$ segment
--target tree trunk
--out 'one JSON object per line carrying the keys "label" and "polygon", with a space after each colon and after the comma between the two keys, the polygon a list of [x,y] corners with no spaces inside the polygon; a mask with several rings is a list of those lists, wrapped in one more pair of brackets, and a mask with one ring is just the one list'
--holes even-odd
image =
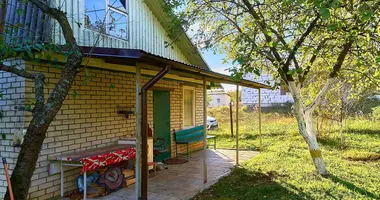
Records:
{"label": "tree trunk", "polygon": [[[36,165],[37,160],[39,155],[40,149],[45,138],[48,126],[47,124],[43,124],[43,119],[40,117],[33,119],[30,123],[30,125],[24,138],[24,141],[20,152],[18,158],[15,169],[14,169],[11,177],[11,181],[13,189],[14,197],[17,200],[22,200],[27,199],[29,189],[31,181]],[[4,199],[9,200],[8,191]]]}
{"label": "tree trunk", "polygon": [[317,138],[316,137],[314,123],[313,125],[312,113],[310,112],[305,111],[303,103],[301,97],[300,92],[300,88],[294,85],[293,85],[292,89],[292,93],[294,101],[294,113],[298,124],[299,130],[304,139],[308,145],[311,156],[314,164],[318,172],[322,175],[327,175],[327,171],[322,155],[321,150],[317,142]]}
{"label": "tree trunk", "polygon": [[[14,169],[11,178],[11,182],[13,189],[14,196],[16,200],[26,200],[34,171],[41,147],[46,136],[47,131],[50,124],[54,119],[61,107],[73,83],[81,65],[83,57],[80,55],[74,53],[68,57],[66,64],[62,72],[60,80],[49,97],[45,105],[37,110],[37,103],[33,114],[33,118],[30,123],[26,134]],[[9,191],[7,191],[4,200],[10,200]],[[44,95],[43,92],[40,96],[36,95],[36,99]],[[79,51],[79,48],[74,47],[73,50]]]}

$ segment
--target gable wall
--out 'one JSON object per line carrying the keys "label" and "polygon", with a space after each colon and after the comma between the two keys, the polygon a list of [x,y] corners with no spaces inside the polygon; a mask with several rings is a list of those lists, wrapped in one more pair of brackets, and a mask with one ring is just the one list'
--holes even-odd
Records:
{"label": "gable wall", "polygon": [[[212,108],[222,106],[229,106],[231,99],[231,97],[224,93],[220,93],[218,94],[210,94],[209,96],[211,97],[211,101],[210,101],[208,106]],[[218,103],[217,99],[218,100],[219,98],[220,102]]]}
{"label": "gable wall", "polygon": [[[293,102],[292,95],[288,92],[284,95],[281,94],[281,90],[280,89],[272,90],[266,89],[262,89],[261,92],[261,103],[263,107],[269,107],[277,104],[281,104],[289,102]],[[252,88],[242,87],[242,103],[246,105],[253,105],[258,104],[258,90]],[[270,81],[270,85],[274,85],[274,82],[271,76],[263,73],[260,77],[256,78],[255,75],[251,74],[247,74],[244,78],[248,80],[256,81],[257,82],[266,84],[265,81]]]}
{"label": "gable wall", "polygon": [[[89,0],[55,0],[55,5],[61,5],[63,11],[66,12],[72,26],[76,38],[79,44],[85,46],[93,46],[97,44],[96,46],[101,47],[119,48],[140,49],[145,50],[145,51],[171,59],[189,64],[191,64],[191,58],[186,58],[176,45],[174,43],[173,48],[169,47],[165,47],[164,41],[170,42],[171,40],[167,37],[167,33],[163,27],[147,6],[142,0],[127,0],[129,8],[128,10],[129,16],[129,37],[124,40],[113,36],[105,35],[99,36],[98,32],[93,31],[84,27],[84,9],[85,1],[91,1]],[[53,31],[53,36],[58,44],[64,44],[64,39],[59,25],[55,21]]]}

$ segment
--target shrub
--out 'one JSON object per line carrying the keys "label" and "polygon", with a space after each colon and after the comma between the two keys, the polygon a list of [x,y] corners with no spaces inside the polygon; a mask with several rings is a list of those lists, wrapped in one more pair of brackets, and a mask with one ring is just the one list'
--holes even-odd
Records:
{"label": "shrub", "polygon": [[372,108],[372,115],[375,120],[380,120],[380,106],[379,106]]}
{"label": "shrub", "polygon": [[369,97],[371,98],[365,97],[361,99],[360,99],[357,104],[355,104],[352,108],[348,110],[348,115],[350,115],[352,116],[360,114],[361,115],[366,115],[371,114],[372,111],[373,113],[373,109],[380,106],[380,99],[375,97]]}

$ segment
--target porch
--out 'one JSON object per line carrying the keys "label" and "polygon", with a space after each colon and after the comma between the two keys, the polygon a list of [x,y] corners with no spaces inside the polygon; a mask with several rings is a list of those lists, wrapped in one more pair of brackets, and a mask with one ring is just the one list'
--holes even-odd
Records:
{"label": "porch", "polygon": [[[170,121],[157,122],[154,118],[154,113],[169,113],[159,111],[155,112],[153,108],[153,127],[157,127],[157,124],[165,125],[171,129],[152,131],[155,133],[167,133],[173,130],[181,130],[187,127],[194,127],[203,124],[203,137],[196,141],[201,143],[203,149],[207,149],[207,88],[216,87],[220,87],[221,83],[233,84],[236,85],[236,99],[239,99],[239,87],[243,86],[257,89],[260,101],[260,89],[270,89],[269,86],[259,83],[243,79],[239,79],[226,75],[217,73],[212,71],[208,68],[190,65],[165,58],[139,50],[128,49],[84,48],[84,52],[90,53],[92,56],[90,63],[101,68],[107,67],[107,69],[116,70],[124,70],[135,74],[135,107],[134,115],[135,113],[136,175],[135,193],[130,192],[132,198],[135,194],[135,199],[140,199],[144,200],[148,199],[148,193],[158,192],[162,194],[160,191],[173,191],[179,195],[174,197],[174,200],[188,196],[179,191],[183,190],[186,192],[187,185],[181,185],[175,184],[178,190],[171,188],[165,190],[166,185],[161,183],[159,188],[156,184],[149,185],[147,176],[148,168],[148,142],[149,130],[148,123],[152,116],[149,102],[152,101],[150,90],[154,90],[169,91],[169,97],[171,91],[167,88],[156,87],[159,82],[168,79],[173,79],[179,81],[179,87],[183,89],[183,93],[177,96],[171,95],[177,99],[167,99],[157,105],[165,105],[165,102],[176,103],[182,98],[183,104],[179,106],[177,111],[182,109],[182,114],[176,115],[171,118],[176,118],[181,120],[179,123]],[[184,176],[191,174],[191,176],[196,178],[195,182],[200,181],[198,186],[189,191],[194,195],[203,187],[208,183],[214,182],[224,173],[213,174],[213,167],[208,168],[209,160],[207,151],[201,151],[205,153],[202,157],[200,152],[197,161],[195,167],[191,166],[192,162],[189,162],[184,168],[192,168],[197,169],[197,173],[187,170],[183,171]],[[236,130],[235,134],[236,138],[236,150],[228,152],[229,157],[222,158],[231,167],[241,161],[239,154],[238,127],[239,115],[236,115]],[[192,95],[188,95],[188,111],[185,112],[185,86],[193,87]],[[185,113],[189,114],[186,118],[191,122],[185,125]],[[197,99],[194,94],[196,91],[201,94]],[[166,141],[177,142],[171,141],[174,137],[168,137]],[[261,134],[261,120],[259,120],[259,130]],[[186,179],[181,184],[187,183],[191,179]],[[239,104],[235,103],[237,111],[239,108]],[[259,104],[259,119],[261,119],[260,114],[260,103]],[[168,149],[173,150],[171,144]],[[164,118],[161,114],[158,118]],[[169,178],[166,182],[172,182]],[[217,165],[221,165],[216,160]],[[181,166],[172,168],[180,168]],[[174,125],[178,127],[171,127]],[[171,157],[176,156],[172,154]],[[233,153],[235,156],[231,157]]]}
{"label": "porch", "polygon": [[[183,164],[173,165],[168,165],[168,169],[162,171],[158,171],[156,176],[148,179],[148,200],[168,200],[189,199],[195,196],[196,194],[214,184],[221,178],[226,175],[228,175],[236,163],[235,159],[236,155],[236,151],[234,150],[216,149],[216,150],[207,149],[208,181],[208,183],[204,184],[203,175],[203,151],[194,152],[190,156],[189,162]],[[135,185],[131,185],[130,187],[123,189],[101,198],[96,198],[92,200],[132,200],[136,199],[135,189]],[[243,162],[259,154],[259,152],[253,151],[239,151],[239,160]]]}

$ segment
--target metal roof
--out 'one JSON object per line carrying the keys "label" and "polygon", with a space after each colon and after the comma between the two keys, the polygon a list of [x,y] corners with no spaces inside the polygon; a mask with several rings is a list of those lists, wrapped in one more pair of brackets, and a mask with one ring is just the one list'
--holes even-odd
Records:
{"label": "metal roof", "polygon": [[137,62],[145,63],[153,66],[162,68],[168,65],[172,67],[171,73],[186,77],[189,77],[197,79],[203,79],[204,76],[208,81],[216,83],[222,83],[238,85],[246,87],[255,88],[262,88],[269,89],[272,87],[261,83],[243,79],[237,79],[233,77],[219,73],[197,66],[188,64],[170,59],[157,55],[138,49],[127,49],[111,48],[89,47],[81,47],[84,53],[93,57],[104,59],[107,62],[116,64],[127,65],[133,65]]}
{"label": "metal roof", "polygon": [[[185,31],[181,28],[182,29],[178,29],[183,33],[179,33],[176,37],[176,39],[171,38],[175,41],[175,43],[185,56],[192,64],[205,68],[210,69],[210,68],[200,52],[199,52],[198,48],[194,45],[190,38]],[[165,11],[163,6],[166,2],[163,0],[143,0],[164,28],[168,32],[172,31],[173,25],[172,20],[173,22],[173,18],[166,12]]]}

